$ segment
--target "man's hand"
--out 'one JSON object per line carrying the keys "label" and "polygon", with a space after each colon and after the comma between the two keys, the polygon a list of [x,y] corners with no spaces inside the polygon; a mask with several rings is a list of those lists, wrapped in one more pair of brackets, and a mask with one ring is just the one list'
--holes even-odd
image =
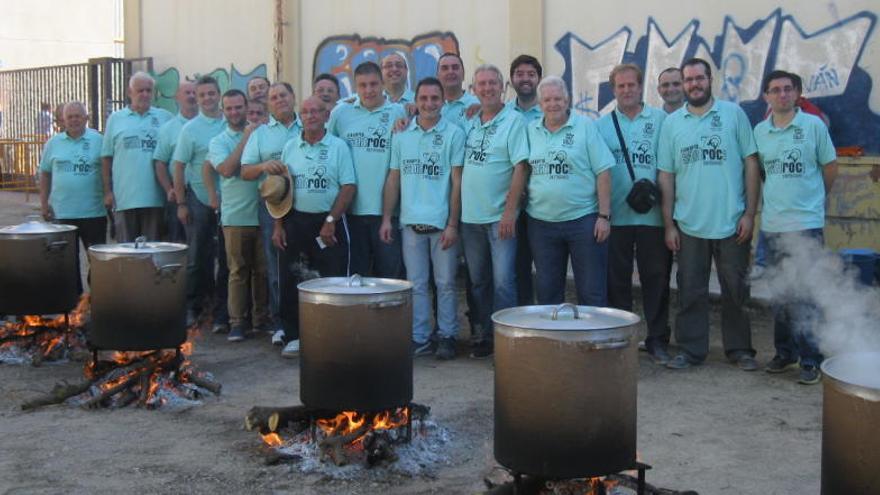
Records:
{"label": "man's hand", "polygon": [[49,205],[43,205],[41,208],[42,218],[48,222],[54,221],[55,216],[53,208]]}
{"label": "man's hand", "polygon": [[174,187],[170,187],[166,193],[166,198],[169,203],[177,203],[177,196]]}
{"label": "man's hand", "polygon": [[190,214],[188,208],[186,204],[179,204],[177,208],[177,216],[179,221],[184,225],[190,225]]}
{"label": "man's hand", "polygon": [[381,241],[387,244],[391,244],[393,240],[391,219],[383,219],[382,223],[379,230],[379,236]]}
{"label": "man's hand", "polygon": [[319,233],[321,239],[327,247],[332,247],[336,245],[337,241],[335,237],[335,222],[324,222]]}
{"label": "man's hand", "polygon": [[417,108],[416,104],[412,103],[408,103],[404,105],[408,116],[414,116],[417,112]]}
{"label": "man's hand", "polygon": [[218,198],[216,193],[212,193],[214,194],[209,194],[209,205],[214,211],[218,211],[220,207],[220,202]]}
{"label": "man's hand", "polygon": [[280,250],[285,250],[287,246],[286,233],[282,225],[276,223],[273,228],[272,239],[273,245]]}
{"label": "man's hand", "polygon": [[498,234],[500,239],[511,239],[516,237],[516,213],[511,213],[505,212],[500,220],[498,228]]}
{"label": "man's hand", "polygon": [[250,136],[261,124],[253,123],[248,123],[245,127],[243,131],[243,138],[246,138]]}
{"label": "man's hand", "polygon": [[107,209],[112,210],[115,208],[115,200],[114,195],[112,191],[107,191],[104,195],[104,205]]}
{"label": "man's hand", "polygon": [[395,121],[393,129],[395,133],[404,131],[410,125],[411,118],[400,118]]}
{"label": "man's hand", "polygon": [[748,214],[743,214],[738,221],[736,231],[736,242],[739,244],[743,244],[749,242],[753,236],[754,218]]}
{"label": "man's hand", "polygon": [[279,175],[284,174],[287,169],[287,166],[281,162],[277,160],[270,160],[263,164],[263,171],[268,174],[273,175]]}
{"label": "man's hand", "polygon": [[481,106],[479,103],[475,103],[468,107],[465,111],[465,116],[468,120],[469,119],[479,112],[481,108]]}
{"label": "man's hand", "polygon": [[680,249],[680,235],[677,227],[673,226],[668,226],[665,230],[665,242],[668,249],[673,252],[678,252]]}
{"label": "man's hand", "polygon": [[610,225],[608,220],[604,218],[597,217],[596,221],[594,225],[594,236],[598,244],[606,241],[610,233]]}
{"label": "man's hand", "polygon": [[447,225],[443,231],[440,238],[441,249],[446,250],[455,245],[458,239],[458,231],[457,227],[451,225]]}

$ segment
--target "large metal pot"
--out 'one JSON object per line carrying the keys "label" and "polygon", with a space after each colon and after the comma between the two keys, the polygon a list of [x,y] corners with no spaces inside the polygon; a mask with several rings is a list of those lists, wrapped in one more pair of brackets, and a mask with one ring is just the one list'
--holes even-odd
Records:
{"label": "large metal pot", "polygon": [[821,367],[825,376],[823,406],[822,462],[821,495],[856,494],[880,494],[880,352],[860,352],[839,355],[826,360]]}
{"label": "large metal pot", "polygon": [[77,285],[77,271],[76,226],[52,224],[34,220],[17,225],[0,228],[0,314],[27,315],[38,315],[70,312],[75,306],[79,297]]}
{"label": "large metal pot", "polygon": [[637,348],[633,340],[639,316],[621,310],[564,304],[559,306],[525,306],[506,309],[493,313],[495,357],[495,388],[494,453],[498,462],[516,472],[551,479],[590,477],[613,473],[632,468],[636,461],[637,383]]}
{"label": "large metal pot", "polygon": [[412,332],[412,286],[408,281],[390,279],[364,278],[356,275],[350,278],[339,277],[314,279],[299,284],[300,349],[300,397],[303,404],[310,407],[331,410],[378,411],[406,405],[413,399],[413,368],[411,348]]}
{"label": "large metal pot", "polygon": [[89,248],[92,291],[91,307],[92,327],[89,343],[95,348],[131,351],[151,350],[177,347],[186,341],[186,267],[187,246],[183,244],[156,242],[147,242],[141,237],[133,243],[95,245]]}

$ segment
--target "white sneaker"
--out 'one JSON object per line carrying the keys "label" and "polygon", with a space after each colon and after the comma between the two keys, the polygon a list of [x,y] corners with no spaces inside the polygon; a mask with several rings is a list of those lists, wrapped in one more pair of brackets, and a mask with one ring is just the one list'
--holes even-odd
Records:
{"label": "white sneaker", "polygon": [[287,344],[281,352],[281,356],[285,358],[293,358],[298,357],[300,348],[300,342],[298,339],[288,342]]}
{"label": "white sneaker", "polygon": [[284,330],[280,329],[274,332],[271,337],[271,341],[272,345],[279,346],[284,344],[283,340],[285,335]]}

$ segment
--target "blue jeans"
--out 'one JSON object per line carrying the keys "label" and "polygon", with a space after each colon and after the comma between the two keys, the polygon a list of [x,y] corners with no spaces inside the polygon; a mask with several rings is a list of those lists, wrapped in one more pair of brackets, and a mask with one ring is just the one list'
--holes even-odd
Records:
{"label": "blue jeans", "polygon": [[197,313],[201,312],[203,303],[210,300],[214,301],[213,323],[228,323],[227,299],[228,285],[228,271],[225,250],[217,213],[197,199],[193,191],[188,188],[186,198],[191,222],[184,226],[189,247],[187,261],[187,308]]}
{"label": "blue jeans", "polygon": [[[392,244],[386,244],[379,239],[379,231],[382,221],[382,217],[377,215],[347,215],[348,225],[351,242],[351,273],[374,277],[402,279],[404,277],[400,238],[396,235]],[[393,217],[392,223],[395,230],[398,226],[398,219]]]}
{"label": "blue jeans", "polygon": [[501,240],[498,235],[498,222],[487,224],[477,224],[461,223],[461,233],[464,251],[471,282],[473,298],[478,312],[477,321],[480,327],[475,338],[476,343],[491,341],[493,327],[491,319],[492,312],[515,306],[517,301],[515,264],[517,239],[513,238]]}
{"label": "blue jeans", "polygon": [[756,245],[754,259],[754,265],[764,267],[766,268],[768,264],[768,254],[767,235],[761,230],[759,230]]}
{"label": "blue jeans", "polygon": [[[777,356],[787,360],[795,360],[799,358],[802,366],[818,366],[824,359],[818,348],[815,333],[820,316],[820,312],[813,302],[802,298],[790,298],[773,303],[774,321],[774,342]],[[800,238],[797,243],[788,242],[787,245],[823,245],[823,228],[781,233],[766,233],[769,268],[777,268],[788,255],[783,248],[783,239]]]}
{"label": "blue jeans", "polygon": [[432,328],[431,324],[432,302],[429,289],[429,276],[432,266],[437,297],[437,317],[440,338],[455,338],[459,332],[456,278],[459,251],[457,243],[447,249],[442,249],[440,241],[442,232],[427,234],[416,233],[409,226],[404,226],[400,233],[402,238],[403,258],[406,268],[408,280],[412,283],[413,311],[413,341],[420,343],[426,342],[430,337]]}
{"label": "blue jeans", "polygon": [[570,256],[575,282],[578,304],[603,307],[607,305],[607,286],[608,242],[597,243],[593,231],[598,214],[593,213],[573,220],[557,222],[548,222],[529,217],[528,225],[530,242],[536,269],[536,283],[538,304],[559,304],[565,301],[565,290],[568,262]]}
{"label": "blue jeans", "polygon": [[280,253],[274,245],[272,241],[272,237],[274,226],[274,220],[268,212],[264,201],[259,201],[259,222],[267,268],[266,273],[266,278],[268,285],[268,307],[271,327],[272,331],[281,328],[281,322],[279,308],[280,295],[279,268]]}

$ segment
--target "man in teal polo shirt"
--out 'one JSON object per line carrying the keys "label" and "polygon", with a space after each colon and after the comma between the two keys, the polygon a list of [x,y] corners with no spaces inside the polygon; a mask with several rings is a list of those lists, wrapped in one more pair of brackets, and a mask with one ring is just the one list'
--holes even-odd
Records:
{"label": "man in teal polo shirt", "polygon": [[[175,193],[178,200],[178,217],[185,228],[189,253],[187,265],[187,287],[188,324],[194,324],[201,311],[206,298],[214,298],[214,331],[219,333],[227,330],[228,321],[227,304],[228,271],[226,267],[226,257],[222,239],[218,245],[217,237],[222,236],[216,212],[212,209],[202,174],[202,169],[211,139],[223,131],[227,124],[219,107],[220,94],[218,82],[212,76],[203,76],[195,83],[200,113],[182,127],[173,155]],[[215,275],[215,259],[218,263],[219,269]]]}
{"label": "man in teal polo shirt", "polygon": [[178,203],[173,184],[173,171],[170,167],[173,153],[182,126],[198,114],[198,106],[195,83],[187,81],[180,84],[176,93],[176,101],[180,112],[160,128],[157,145],[153,155],[156,176],[166,196],[165,215],[165,239],[172,242],[185,242],[185,231],[177,216],[177,209]]}
{"label": "man in teal polo shirt", "polygon": [[151,106],[154,84],[153,78],[145,72],[137,72],[129,79],[129,95],[131,102],[129,106],[113,113],[107,121],[101,152],[102,162],[102,176],[105,206],[115,212],[116,240],[120,242],[130,242],[140,235],[152,240],[159,240],[165,197],[156,177],[152,161],[160,127],[173,116],[165,110]]}
{"label": "man in teal polo shirt", "polygon": [[474,84],[482,109],[467,122],[465,159],[462,180],[462,240],[479,321],[472,356],[477,358],[488,357],[493,353],[491,313],[517,304],[515,267],[516,249],[516,221],[519,214],[519,205],[526,184],[529,148],[525,122],[519,114],[505,106],[502,100],[503,76],[497,67],[488,64],[479,66],[475,71]]}
{"label": "man in teal polo shirt", "polygon": [[403,268],[399,238],[391,244],[383,243],[378,236],[382,221],[382,192],[389,167],[392,130],[395,122],[407,115],[402,105],[390,102],[383,94],[381,68],[373,62],[364,62],[355,69],[354,76],[358,99],[351,103],[342,102],[332,111],[327,128],[330,133],[345,140],[351,149],[356,173],[358,193],[354,199],[349,220],[351,239],[351,253],[352,273],[388,278],[401,278]]}
{"label": "man in teal polo shirt", "polygon": [[442,117],[464,129],[468,118],[468,111],[474,112],[481,105],[477,97],[463,89],[463,84],[465,71],[463,61],[457,53],[447,52],[438,59],[437,76],[443,86],[445,102],[441,111]]}
{"label": "man in teal polo shirt", "polygon": [[[638,213],[625,201],[634,184],[629,172],[631,166],[635,180],[646,179],[657,182],[657,152],[661,127],[667,113],[644,104],[642,100],[643,90],[643,74],[640,68],[632,64],[621,64],[612,69],[609,79],[616,99],[616,108],[599,119],[597,123],[601,135],[616,159],[616,166],[611,169],[611,233],[609,239],[608,302],[611,307],[632,311],[633,305],[632,283],[633,259],[637,259],[644,314],[648,330],[645,345],[655,363],[665,365],[670,358],[667,349],[671,333],[668,321],[670,289],[669,285],[672,256],[665,244],[661,205],[657,204],[646,213]],[[624,145],[629,156],[624,156]]]}
{"label": "man in teal polo shirt", "polygon": [[257,182],[240,179],[242,152],[247,141],[258,124],[249,124],[246,119],[248,106],[246,96],[239,90],[234,89],[226,91],[222,98],[223,113],[227,123],[227,128],[210,141],[207,162],[220,174],[221,208],[221,223],[224,234],[225,248],[229,270],[228,287],[228,305],[230,324],[229,341],[242,341],[245,337],[248,300],[253,302],[251,308],[252,328],[257,329],[264,327],[268,318],[266,269],[265,254],[259,229],[258,212],[259,195]]}
{"label": "man in teal polo shirt", "polygon": [[[456,274],[458,265],[458,232],[461,206],[460,192],[465,136],[461,129],[442,118],[440,113],[444,100],[441,82],[431,76],[419,82],[416,90],[418,115],[406,130],[393,136],[391,166],[384,190],[383,223],[380,232],[383,241],[390,242],[398,235],[402,236],[403,254],[408,279],[413,283],[413,347],[415,356],[433,353],[431,339],[431,299],[429,295],[429,276],[433,268],[437,299],[437,323],[439,340],[436,357],[443,360],[453,359],[455,355],[455,340],[459,332],[457,304]],[[400,199],[400,217],[401,231],[395,231],[392,226],[392,217]]]}
{"label": "man in teal polo shirt", "polygon": [[[762,229],[766,236],[771,270],[798,251],[810,253],[822,249],[825,218],[825,200],[837,173],[836,153],[827,128],[820,118],[800,110],[797,105],[801,93],[802,83],[798,75],[777,69],[767,75],[763,84],[764,99],[770,106],[771,114],[754,128],[754,135],[765,178],[763,192]],[[774,303],[775,356],[765,367],[767,372],[778,373],[794,368],[800,360],[800,384],[812,384],[820,382],[821,374],[819,369],[823,356],[816,343],[816,323],[820,318],[813,301],[803,294],[796,294],[798,288],[790,288],[794,293],[790,300]]]}
{"label": "man in teal polo shirt", "polygon": [[[87,117],[85,106],[80,102],[69,102],[63,109],[64,130],[48,140],[44,148],[40,162],[40,197],[43,218],[48,221],[57,221],[77,227],[77,236],[87,250],[91,245],[106,243],[106,210],[103,203],[103,187],[101,177],[101,154],[102,136],[93,129],[86,127]],[[78,288],[82,291],[81,277],[77,275]],[[79,262],[76,270],[79,274]]]}
{"label": "man in teal polo shirt", "polygon": [[[282,218],[275,218],[273,241],[282,252],[282,266],[296,262],[301,254],[306,256],[312,269],[317,270],[322,277],[350,275],[349,231],[345,213],[348,209],[358,189],[352,155],[347,143],[329,133],[326,126],[330,114],[327,104],[315,95],[303,100],[301,108],[303,132],[286,145],[281,158],[292,181],[293,207],[291,212]],[[294,357],[299,349],[298,291],[296,287],[299,281],[294,274],[282,270],[281,281],[282,307],[288,343],[281,356]]]}
{"label": "man in teal polo shirt", "polygon": [[749,318],[744,306],[749,296],[747,277],[749,251],[759,191],[759,174],[754,140],[746,113],[736,104],[714,99],[711,92],[712,78],[709,63],[696,57],[682,63],[683,80],[688,104],[667,117],[662,127],[658,152],[659,180],[662,192],[662,208],[667,248],[679,252],[677,277],[679,292],[679,306],[674,333],[681,352],[665,365],[672,369],[682,369],[705,361],[709,345],[709,316],[708,285],[713,257],[721,287],[722,305],[721,323],[725,353],[730,360],[746,371],[756,370]]}
{"label": "man in teal polo shirt", "polygon": [[[301,133],[302,125],[296,113],[296,96],[293,88],[288,82],[276,82],[270,86],[267,98],[270,115],[268,123],[257,128],[248,140],[243,152],[241,160],[242,164],[241,177],[246,180],[256,180],[261,183],[266,174],[281,174],[285,168],[280,159],[285,145]],[[272,239],[274,220],[267,210],[265,203],[261,201],[259,205],[259,219],[263,245],[267,262],[267,275],[269,286],[269,309],[271,321],[272,343],[279,346],[284,343],[285,328],[292,332],[292,327],[296,322],[285,323],[280,306],[279,264],[280,252],[273,244]]]}
{"label": "man in teal polo shirt", "polygon": [[412,90],[408,89],[408,83],[409,77],[407,62],[403,55],[397,52],[393,52],[385,56],[381,61],[382,77],[385,95],[387,99],[393,103],[398,103],[405,106],[407,109],[414,108],[415,96]]}

